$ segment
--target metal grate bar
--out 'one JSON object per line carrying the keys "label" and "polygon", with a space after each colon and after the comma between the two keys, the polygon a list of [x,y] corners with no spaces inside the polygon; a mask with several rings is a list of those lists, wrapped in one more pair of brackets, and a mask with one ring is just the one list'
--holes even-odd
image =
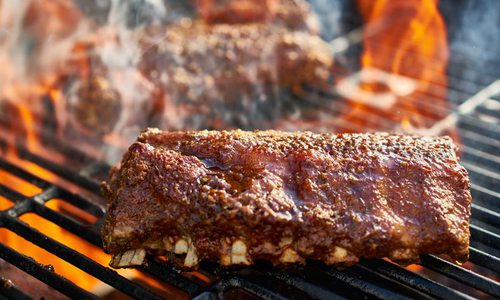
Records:
{"label": "metal grate bar", "polygon": [[482,194],[488,198],[488,200],[494,201],[498,199],[500,199],[500,193],[497,192],[484,187],[479,185],[472,182],[471,185],[471,189],[475,191],[481,192]]}
{"label": "metal grate bar", "polygon": [[481,165],[481,167],[492,170],[500,170],[500,156],[493,155],[479,150],[473,149],[467,146],[461,147],[462,153],[461,158],[462,162],[464,162],[468,164],[472,164]]}
{"label": "metal grate bar", "polygon": [[23,300],[27,300],[34,299],[22,291],[17,288],[14,284],[7,283],[4,278],[0,277],[0,299],[10,299]]}
{"label": "metal grate bar", "polygon": [[[478,145],[479,142],[480,148],[482,149],[500,149],[500,141],[494,138],[491,138],[480,134],[475,131],[468,130],[464,128],[460,128],[460,133],[462,141],[465,144],[474,145]],[[492,151],[492,153],[496,153],[496,151]]]}
{"label": "metal grate bar", "polygon": [[248,291],[263,299],[270,300],[284,300],[289,299],[271,290],[266,289],[261,286],[248,281],[242,278],[235,276],[236,277],[224,278],[216,282],[213,289],[214,290],[220,293],[224,293],[233,288],[240,288],[244,290]]}
{"label": "metal grate bar", "polygon": [[6,261],[54,288],[68,297],[83,299],[97,299],[96,296],[80,288],[68,280],[49,270],[35,261],[33,259],[23,255],[0,242],[0,257]]}
{"label": "metal grate bar", "polygon": [[33,210],[39,215],[46,219],[75,234],[89,242],[95,246],[102,247],[102,243],[99,234],[93,231],[89,230],[89,226],[81,224],[61,214],[57,213],[49,208],[37,202],[33,202]]}
{"label": "metal grate bar", "polygon": [[494,226],[498,228],[500,228],[500,214],[474,203],[472,203],[472,215],[474,218],[479,220],[483,222]]}
{"label": "metal grate bar", "polygon": [[473,247],[469,247],[470,253],[470,259],[473,263],[483,267],[491,270],[500,274],[500,259],[496,257],[477,249]]}
{"label": "metal grate bar", "polygon": [[198,285],[191,281],[174,270],[173,271],[171,266],[167,266],[156,261],[155,258],[147,257],[147,267],[143,266],[138,268],[149,273],[164,282],[167,282],[177,288],[182,290],[186,292],[191,296],[197,295],[202,292],[202,288]]}
{"label": "metal grate bar", "polygon": [[[316,287],[319,290],[315,292],[311,291],[314,284],[303,279],[298,274],[297,270],[290,269],[288,273],[284,273],[285,276],[278,278],[269,274],[264,270],[271,268],[269,266],[263,270],[261,268],[257,267],[246,268],[238,272],[238,276],[248,281],[287,296],[294,295],[296,299],[331,299],[337,297],[343,298],[338,295],[327,287],[329,286],[321,286],[321,284],[317,284]],[[302,287],[312,292],[312,294],[308,293],[289,282],[294,280],[297,284],[302,280]]]}
{"label": "metal grate bar", "polygon": [[[350,110],[350,103],[343,101],[332,101],[340,96],[333,93],[325,94],[319,95],[308,95],[300,100],[303,101],[311,101],[312,98],[318,103],[325,103],[329,102],[332,104],[322,107],[322,111],[334,115],[343,113]],[[381,115],[369,107],[364,106],[357,108],[363,111],[362,116],[352,116],[353,120],[357,118],[362,125],[368,121],[378,129],[387,130],[393,130],[393,126],[397,123],[393,120],[388,120],[385,116]],[[355,130],[360,132],[366,130],[366,127],[357,124],[351,121],[346,123],[343,127],[355,129]],[[442,120],[447,116],[444,112],[448,113],[451,109],[439,108],[434,105],[428,111],[429,114],[435,114],[440,109],[443,111]],[[418,117],[428,123],[435,122],[436,119],[422,114]],[[408,115],[412,115],[416,112],[401,107],[400,112]],[[419,109],[423,108],[426,104],[420,103]],[[334,120],[337,124],[341,121],[346,121],[341,119]],[[360,103],[358,102],[354,101],[351,103]]]}
{"label": "metal grate bar", "polygon": [[160,297],[123,277],[110,269],[104,267],[92,260],[84,256],[78,252],[44,235],[37,230],[32,228],[26,224],[10,216],[3,217],[3,225],[7,228],[31,242],[56,255],[78,268],[134,298],[147,299],[161,299]]}
{"label": "metal grate bar", "polygon": [[9,171],[11,174],[23,179],[32,184],[40,188],[45,189],[52,185],[51,184],[45,180],[42,179],[6,161],[2,159],[0,159],[0,168]]}
{"label": "metal grate bar", "polygon": [[315,262],[311,262],[310,264],[313,270],[317,270],[327,276],[333,279],[340,281],[349,285],[361,291],[366,294],[379,299],[410,299],[409,297],[403,296],[390,290],[386,289],[386,287],[380,286],[364,280],[358,276],[356,276],[349,271],[349,269],[343,271],[339,271],[334,268],[328,268],[321,264]]}
{"label": "metal grate bar", "polygon": [[482,132],[482,134],[486,133],[493,138],[499,134],[500,134],[500,126],[490,122],[486,122],[472,115],[467,114],[463,114],[460,121],[460,124],[464,126],[470,127],[474,127],[478,128],[482,130],[487,130],[487,132]]}
{"label": "metal grate bar", "polygon": [[[500,140],[500,134],[494,135],[491,137],[487,135],[482,135],[482,138],[477,138],[477,134],[474,138],[472,134],[468,134],[473,132],[472,131],[468,131],[462,126],[460,129],[462,143],[466,144],[477,149],[481,149],[481,151],[497,157],[500,150],[499,142]],[[487,132],[487,129],[473,129],[477,132]]]}
{"label": "metal grate bar", "polygon": [[[478,158],[486,157],[488,162],[489,161],[493,162],[495,167],[500,167],[500,156],[496,153],[490,153],[483,150],[479,150],[475,148],[468,146],[464,144],[461,148],[462,151],[467,154],[474,156],[474,161],[477,161]],[[497,150],[499,149],[495,148],[491,150]],[[463,153],[462,156],[463,158]]]}
{"label": "metal grate bar", "polygon": [[429,255],[422,255],[421,258],[421,264],[426,267],[456,280],[464,284],[480,290],[497,297],[500,297],[500,284],[490,279],[455,265],[442,259],[435,256]]}
{"label": "metal grate bar", "polygon": [[104,217],[105,212],[105,208],[102,206],[77,194],[72,193],[60,187],[58,187],[55,192],[53,196],[55,198],[61,198],[69,202],[73,205],[89,213],[98,218]]}
{"label": "metal grate bar", "polygon": [[[104,208],[91,201],[80,196],[72,193],[62,188],[53,186],[50,183],[43,179],[26,171],[19,167],[4,160],[0,159],[0,164],[3,169],[13,174],[22,174],[23,177],[18,176],[19,178],[26,179],[31,183],[36,185],[40,184],[44,186],[45,191],[39,195],[37,200],[40,200],[40,196],[42,195],[48,200],[55,198],[71,199],[71,204],[82,209],[99,218],[104,215]],[[4,187],[5,192],[13,195],[13,199],[26,198],[25,196],[7,187]],[[51,168],[48,168],[49,171],[55,171]],[[74,183],[78,184],[80,182],[76,181]]]}
{"label": "metal grate bar", "polygon": [[6,198],[15,202],[18,202],[24,199],[25,197],[24,195],[0,183],[0,195],[4,196]]}
{"label": "metal grate bar", "polygon": [[49,170],[50,170],[64,178],[73,182],[78,182],[78,184],[95,193],[100,195],[100,185],[86,176],[84,176],[79,173],[74,171],[67,168],[61,168],[61,166],[40,156],[34,154],[30,152],[23,148],[19,148],[19,156],[24,159],[27,159]]}
{"label": "metal grate bar", "polygon": [[[429,83],[432,88],[439,89],[447,89],[457,93],[450,99],[467,99],[467,97],[457,97],[457,94],[472,94],[484,87],[498,78],[498,76],[489,76],[483,71],[479,77],[475,74],[471,76],[471,73],[465,73],[454,66],[448,66],[448,71],[446,76],[442,76],[443,80],[439,80],[439,78],[434,78],[431,80],[427,79],[425,80],[418,77],[416,73],[411,73],[412,70],[406,70],[405,77],[407,77],[422,82]],[[346,77],[352,74],[354,70],[351,69],[350,66],[344,66],[345,70],[336,70],[335,75],[337,77]],[[390,72],[391,68],[380,64],[374,67],[387,72]],[[436,73],[442,71],[435,69]],[[430,66],[427,67],[428,71]],[[443,79],[446,78],[447,82]]]}
{"label": "metal grate bar", "polygon": [[472,172],[478,174],[478,176],[482,176],[491,179],[491,180],[500,181],[500,175],[487,169],[481,167],[477,165],[472,165],[467,162],[462,162],[461,164],[470,172]]}
{"label": "metal grate bar", "polygon": [[489,124],[484,124],[484,126],[481,126],[480,123],[475,124],[471,123],[463,122],[463,118],[461,118],[457,123],[457,125],[460,130],[464,130],[465,129],[471,131],[477,132],[481,132],[481,133],[484,138],[493,139],[493,140],[498,139],[500,133],[489,130]]}
{"label": "metal grate bar", "polygon": [[[325,288],[321,285],[321,281],[316,280],[312,283],[301,276],[279,270],[272,269],[266,268],[268,269],[259,269],[264,273],[274,278],[292,286],[302,291],[314,299],[343,299],[344,297],[335,292]],[[330,280],[326,283],[331,286],[336,286]]]}
{"label": "metal grate bar", "polygon": [[432,297],[422,292],[417,289],[414,289],[410,286],[406,285],[402,282],[394,279],[365,266],[360,264],[350,267],[357,274],[361,275],[361,278],[367,281],[370,281],[379,284],[392,290],[408,297],[412,299],[434,299],[435,296]]}
{"label": "metal grate bar", "polygon": [[500,236],[494,233],[479,227],[473,224],[470,224],[471,238],[491,247],[498,247],[499,244],[500,246]]}
{"label": "metal grate bar", "polygon": [[[334,281],[327,279],[323,276],[319,277],[309,276],[311,272],[308,267],[302,270],[301,274],[297,274],[291,270],[288,272],[278,269],[270,268],[258,263],[254,267],[241,270],[235,274],[232,271],[221,268],[217,263],[209,262],[202,262],[202,268],[210,273],[218,275],[222,277],[231,277],[235,276],[260,285],[265,287],[272,288],[272,290],[283,291],[288,295],[295,295],[297,299],[311,298],[316,299],[330,299],[334,298],[343,299],[344,297],[355,298],[365,297],[365,294],[339,281]],[[253,269],[257,270],[260,275],[258,279]],[[336,287],[333,292],[332,287]],[[282,287],[283,283],[287,285]]]}
{"label": "metal grate bar", "polygon": [[[483,85],[483,82],[477,83],[476,84],[475,80],[487,80],[481,78],[495,79],[499,77],[498,70],[493,67],[489,68],[490,66],[486,65],[484,69],[480,70],[481,77],[475,72],[463,72],[465,66],[457,65],[456,63],[448,66],[447,78],[450,78],[473,84]],[[375,42],[372,39],[372,46],[389,51],[391,51],[399,46],[398,45],[384,44],[385,43]],[[426,59],[426,61],[436,61],[436,59],[430,56],[418,51],[414,51],[408,50],[408,54],[417,56],[422,57]],[[456,56],[460,56],[465,59],[461,60],[466,62],[470,55],[465,54],[456,49],[450,49],[450,55]],[[431,64],[425,67],[428,70],[433,70],[437,72],[441,70],[434,68]],[[413,70],[405,70],[410,72]],[[457,77],[459,73],[461,77]],[[463,86],[458,84],[457,86]]]}
{"label": "metal grate bar", "polygon": [[471,179],[471,191],[473,198],[474,203],[486,208],[486,209],[491,210],[500,214],[500,210],[496,202],[499,198],[496,197],[496,195],[500,195],[500,193],[490,189],[491,188],[483,186],[489,182],[481,182],[480,184],[476,183]]}
{"label": "metal grate bar", "polygon": [[[415,94],[406,99],[411,100],[418,101],[419,108],[425,108],[427,112],[432,112],[432,109],[439,111],[456,110],[461,103],[465,102],[486,86],[494,82],[497,78],[492,78],[481,84],[471,84],[459,78],[451,79],[449,80],[448,84],[440,83],[418,79],[407,74],[403,77],[416,81],[429,83],[430,89],[422,90],[416,89]],[[351,72],[337,72],[337,76],[341,78],[353,76]],[[448,95],[446,99],[439,97],[437,97],[443,94]],[[377,69],[387,72],[382,67]]]}
{"label": "metal grate bar", "polygon": [[384,260],[364,260],[362,264],[380,273],[405,283],[406,284],[429,295],[438,297],[442,299],[472,299],[472,298],[460,292],[442,285],[431,280],[425,278],[415,273],[406,270]]}

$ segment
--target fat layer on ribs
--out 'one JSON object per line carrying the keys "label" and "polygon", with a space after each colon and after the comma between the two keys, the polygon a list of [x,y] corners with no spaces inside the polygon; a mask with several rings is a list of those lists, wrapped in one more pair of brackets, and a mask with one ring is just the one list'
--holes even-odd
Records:
{"label": "fat layer on ribs", "polygon": [[303,263],[308,258],[320,260],[332,265],[352,265],[361,257],[370,258],[387,257],[399,263],[416,262],[423,253],[447,254],[456,261],[465,261],[468,256],[471,197],[468,173],[458,162],[456,147],[449,137],[425,137],[386,134],[316,134],[309,132],[288,133],[275,131],[213,131],[163,132],[156,129],[148,129],[142,133],[124,156],[121,165],[112,169],[109,180],[102,185],[109,208],[102,233],[105,250],[113,255],[111,266],[120,267],[143,263],[145,254],[187,254],[183,257],[172,255],[172,259],[181,266],[194,267],[203,259],[219,261],[221,265],[250,264],[257,259],[269,260],[276,264]]}

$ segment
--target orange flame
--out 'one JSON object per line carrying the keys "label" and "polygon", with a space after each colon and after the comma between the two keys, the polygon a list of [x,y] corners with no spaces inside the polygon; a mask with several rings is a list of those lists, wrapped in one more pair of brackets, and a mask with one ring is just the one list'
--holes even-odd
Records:
{"label": "orange flame", "polygon": [[[82,16],[72,0],[36,1],[32,0],[25,3],[26,12],[21,16],[21,26],[25,35],[36,41],[33,54],[34,60],[29,62],[30,74],[13,71],[20,66],[7,63],[2,73],[4,81],[2,87],[2,109],[8,109],[10,113],[3,115],[8,118],[9,130],[0,133],[9,143],[6,153],[2,154],[2,158],[37,176],[55,184],[61,184],[62,180],[58,176],[43,168],[18,156],[14,146],[20,141],[28,151],[44,156],[51,155],[40,138],[41,130],[44,130],[40,114],[40,109],[42,96],[47,95],[56,110],[60,109],[61,91],[54,87],[54,82],[60,79],[58,73],[44,71],[61,68],[58,64],[62,59],[47,60],[48,67],[36,60],[45,54],[38,51],[49,41],[59,41],[74,33],[77,27],[81,26]],[[9,230],[0,229],[0,242],[5,244],[43,264],[52,265],[56,273],[73,281],[84,289],[93,290],[101,285],[99,280],[25,240]],[[72,248],[100,264],[107,266],[110,257],[97,247],[74,235],[55,224],[33,213],[29,213],[19,217],[22,221],[32,226],[46,235]],[[41,189],[5,171],[0,168],[0,182],[27,197],[35,196]],[[85,75],[88,70],[88,62],[80,57],[84,57],[84,45],[77,45],[74,53],[77,57],[74,64],[77,69]],[[45,206],[59,212],[75,209],[63,201],[50,200]],[[4,197],[0,197],[0,209],[7,209],[15,204]],[[119,273],[133,277],[138,277],[138,271],[126,270]],[[80,211],[79,216],[84,220],[89,217]],[[50,156],[51,159],[61,162],[58,156]],[[14,29],[15,24],[8,24]],[[6,43],[0,45],[6,48]],[[38,74],[33,77],[31,73]],[[0,6],[4,3],[0,0]]]}
{"label": "orange flame", "polygon": [[[386,119],[390,119],[400,122],[401,126],[400,130],[407,131],[411,128],[426,128],[447,114],[446,88],[447,84],[446,69],[449,53],[448,49],[445,24],[438,10],[438,0],[415,0],[401,1],[379,0],[357,0],[359,10],[365,22],[363,46],[364,50],[361,58],[362,72],[386,74],[377,81],[370,77],[370,82],[360,82],[360,91],[371,93],[372,100],[377,95],[390,95],[391,97],[378,98],[382,103],[371,103],[354,98],[348,118],[355,122],[367,122],[365,115],[367,110],[380,114]],[[386,103],[392,99],[395,103]],[[438,109],[428,109],[433,106]]]}
{"label": "orange flame", "polygon": [[[0,227],[0,242],[34,259],[39,263],[52,266],[56,273],[72,281],[79,286],[94,293],[106,293],[111,292],[112,288],[103,283],[98,279],[88,274],[67,262],[31,243],[14,233]],[[108,266],[111,257],[101,249],[55,224],[34,213],[26,213],[19,219],[38,230],[43,234],[73,249],[104,266]],[[45,156],[52,151],[43,145],[38,129],[39,123],[35,114],[25,102],[12,104],[17,124],[13,131],[14,136],[19,139],[21,135],[25,147],[32,153]],[[66,187],[70,190],[74,190],[75,186],[36,164],[19,157],[13,145],[9,144],[6,153],[2,158],[35,175],[49,182]],[[174,288],[158,281],[149,275],[133,269],[122,269],[116,271],[121,275],[134,280],[141,284],[153,289],[158,293],[172,299],[186,298],[185,294]],[[51,199],[45,205],[49,208],[60,213],[67,215],[76,220],[90,225],[96,222],[96,217],[85,212],[60,199]],[[0,169],[0,182],[27,197],[31,197],[41,192],[41,188],[23,180],[8,172]],[[0,209],[7,209],[15,205],[9,199],[0,196]],[[53,95],[53,101],[59,101],[58,91],[50,91]],[[77,188],[75,192],[84,192]],[[57,156],[51,158],[57,161]]]}
{"label": "orange flame", "polygon": [[[55,272],[73,281],[84,289],[91,290],[98,288],[100,281],[75,267],[25,240],[9,230],[0,229],[0,241],[20,252],[31,257],[41,264],[50,265],[54,268]],[[33,213],[29,213],[19,217],[22,221],[34,227],[46,235],[74,249],[106,267],[111,257],[97,247],[63,229],[57,225]],[[46,151],[40,139],[37,129],[38,124],[34,113],[26,103],[14,103],[17,124],[23,128],[15,128],[14,133],[19,139],[19,134],[23,135],[22,139],[27,150],[33,153],[42,153]],[[32,162],[24,160],[18,156],[15,148],[11,144],[3,158],[25,170],[47,181],[57,184],[61,183],[59,178],[53,173]],[[30,197],[40,193],[41,189],[5,171],[0,168],[0,182],[25,196]],[[46,207],[56,211],[80,210],[65,202],[55,199],[47,202]],[[7,209],[13,205],[12,201],[0,196],[0,209]],[[121,270],[120,273],[127,276],[137,277],[138,272],[131,270]],[[81,211],[77,211],[82,220],[89,219],[94,222],[91,215],[87,216]]]}
{"label": "orange flame", "polygon": [[[65,277],[77,279],[79,285],[88,290],[92,289],[98,280],[50,254],[36,246],[24,240],[12,232],[3,229],[0,233],[0,241],[19,251],[33,258],[39,263],[52,265],[57,273]],[[96,247],[64,230],[58,226],[34,214],[30,213],[25,215],[21,216],[21,220],[30,225],[34,226],[43,233],[69,246],[77,249],[84,254],[96,261],[102,264],[106,264],[109,259],[108,255]],[[30,108],[23,104],[17,104],[17,109],[23,129],[25,146],[30,151],[36,153],[42,151],[42,146],[36,131],[36,127],[35,118]],[[14,148],[9,148],[5,156],[6,159],[31,173],[51,182],[57,183],[57,179],[56,175],[33,163],[21,159],[17,156]],[[0,169],[0,181],[15,190],[26,196],[33,196],[41,191],[41,189],[10,174]],[[0,207],[5,209],[13,205],[11,202],[4,198],[0,198]],[[51,209],[59,211],[62,203],[50,201],[47,205]]]}
{"label": "orange flame", "polygon": [[419,273],[420,272],[423,270],[423,267],[419,265],[415,264],[411,264],[406,267],[407,270],[411,270],[410,271]]}

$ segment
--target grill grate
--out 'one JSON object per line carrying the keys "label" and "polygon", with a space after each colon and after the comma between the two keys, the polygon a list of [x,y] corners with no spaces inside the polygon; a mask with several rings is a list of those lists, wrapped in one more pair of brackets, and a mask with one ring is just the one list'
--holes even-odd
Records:
{"label": "grill grate", "polygon": [[[284,271],[271,268],[263,262],[254,267],[235,270],[224,270],[212,263],[202,263],[202,271],[215,277],[215,281],[207,285],[200,284],[156,258],[148,257],[147,264],[141,270],[197,299],[210,299],[235,289],[243,290],[265,299],[308,298],[322,299],[370,297],[384,299],[423,298],[466,299],[483,295],[500,298],[500,283],[481,275],[478,270],[472,271],[431,255],[423,255],[421,265],[426,269],[444,275],[445,281],[431,279],[383,260],[362,260],[359,265],[340,271],[317,262],[309,262],[307,267],[301,270]],[[0,195],[15,203],[11,208],[0,212],[0,225],[79,268],[85,272],[131,297],[141,299],[159,299],[159,295],[103,266],[75,250],[43,234],[18,218],[24,214],[33,213],[52,222],[101,248],[99,232],[104,213],[103,207],[84,196],[72,193],[61,186],[45,180],[4,159],[0,159],[0,169],[19,177],[43,190],[32,197],[27,197],[0,183]],[[474,198],[478,200],[473,205],[471,225],[471,262],[496,274],[500,271],[500,261],[498,253],[500,221],[498,209],[495,204],[500,198],[493,189],[499,178],[490,175],[484,167],[476,163],[475,152],[465,150],[464,163],[471,174]],[[94,294],[87,291],[30,258],[5,245],[0,243],[0,257],[6,261],[68,296],[76,298],[97,298]],[[17,153],[22,159],[32,162],[95,194],[100,195],[98,181],[93,179],[107,173],[109,167],[97,160],[78,173],[33,153],[19,144]],[[98,221],[90,225],[83,224],[47,207],[45,203],[56,198],[65,201],[96,217]],[[0,295],[22,299],[30,297],[11,285],[0,289]],[[450,278],[478,292],[457,291],[446,284]],[[81,161],[90,162],[91,158],[76,150],[65,149]],[[476,134],[479,141],[496,146],[476,131],[470,131]],[[469,148],[468,139],[464,138],[465,149]],[[480,153],[487,162],[495,163]],[[67,146],[58,143],[58,148]]]}
{"label": "grill grate", "polygon": [[[216,264],[202,263],[202,271],[215,276],[216,280],[207,286],[196,282],[155,258],[148,258],[148,264],[140,269],[193,297],[210,299],[233,289],[241,289],[265,299],[312,298],[316,299],[373,297],[382,299],[423,298],[465,299],[487,294],[492,297],[500,297],[500,285],[496,281],[432,255],[423,255],[421,265],[427,269],[443,275],[445,280],[431,279],[383,260],[362,260],[360,264],[345,271],[339,271],[315,262],[309,262],[308,266],[300,272],[277,270],[263,264],[239,270],[222,270]],[[19,219],[23,214],[33,213],[56,224],[101,248],[99,230],[104,213],[103,207],[83,196],[72,193],[62,187],[40,178],[5,160],[0,158],[0,169],[18,177],[40,188],[41,192],[31,197],[27,197],[0,183],[0,195],[15,203],[11,208],[0,212],[0,226],[13,232],[70,263],[105,283],[134,298],[147,299],[159,299],[159,295],[101,265],[78,252],[46,236]],[[498,119],[497,114],[491,111],[492,102],[498,104],[500,97],[492,91],[483,95],[477,106],[464,112],[459,109],[467,100],[455,106],[457,124],[462,138],[463,162],[471,175],[473,199],[471,226],[471,262],[498,275],[500,271],[500,235],[500,214],[497,203],[500,199],[500,195],[495,189],[500,180],[495,171],[500,169],[500,159],[497,155],[500,145],[498,141],[500,130],[498,125],[480,119],[481,114],[489,113]],[[97,195],[100,194],[98,181],[93,179],[107,173],[109,168],[106,164],[93,160],[85,154],[55,140],[50,140],[57,149],[72,156],[88,167],[77,172],[32,153],[20,144],[17,148],[18,155],[23,159],[34,163]],[[68,296],[78,298],[94,298],[97,297],[30,258],[5,245],[0,243],[0,257],[15,266]],[[95,216],[99,220],[89,227],[49,208],[44,204],[55,198],[61,199]],[[4,284],[0,291],[3,297],[21,299],[30,297],[14,286]],[[448,278],[486,294],[471,293],[467,294],[449,287],[447,283]],[[383,123],[387,121],[376,115],[367,115]],[[467,99],[475,99],[470,89]],[[0,140],[0,146],[6,147],[7,143]],[[476,88],[476,95],[482,94]]]}

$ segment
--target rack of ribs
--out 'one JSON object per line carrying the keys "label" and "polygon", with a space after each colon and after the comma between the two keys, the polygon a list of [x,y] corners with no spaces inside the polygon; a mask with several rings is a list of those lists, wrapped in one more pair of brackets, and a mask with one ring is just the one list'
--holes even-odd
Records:
{"label": "rack of ribs", "polygon": [[109,208],[101,234],[105,250],[113,255],[111,267],[124,267],[142,264],[146,254],[167,255],[174,264],[193,269],[203,259],[217,261],[222,265],[250,265],[256,260],[268,260],[276,265],[301,264],[307,259],[320,260],[330,265],[345,266],[354,264],[361,258],[388,258],[402,264],[417,262],[420,254],[446,254],[457,262],[464,262],[468,257],[471,198],[468,174],[458,161],[456,147],[450,138],[400,135],[383,133],[365,134],[317,134],[309,132],[290,133],[275,131],[207,131],[165,132],[155,129],[148,129],[141,133],[136,142],[131,145],[120,165],[111,170],[109,180],[101,185]]}
{"label": "rack of ribs", "polygon": [[165,129],[255,127],[269,120],[265,116],[279,110],[279,93],[282,88],[297,90],[304,86],[323,88],[327,86],[332,64],[332,56],[329,46],[318,36],[303,31],[290,31],[281,27],[274,27],[258,23],[234,25],[226,24],[208,25],[199,21],[186,20],[165,28],[149,28],[143,36],[141,48],[145,49],[140,65],[141,73],[159,89],[165,91],[157,93],[167,95],[163,102],[169,108],[164,113],[172,115],[172,110],[176,110],[175,117],[163,117],[160,127]]}
{"label": "rack of ribs", "polygon": [[[320,89],[328,87],[333,61],[330,45],[320,37],[308,20],[315,17],[308,5],[301,1],[279,0],[273,19],[266,21],[255,18],[248,22],[234,24],[209,22],[201,16],[197,19],[184,18],[173,23],[136,28],[130,32],[130,40],[123,41],[117,31],[106,28],[98,29],[98,33],[86,36],[77,41],[56,85],[68,99],[66,107],[70,126],[89,135],[100,136],[120,128],[117,124],[135,123],[139,127],[156,126],[166,129],[204,129],[257,128],[268,127],[271,121],[280,117],[283,105],[280,94],[284,88],[298,94],[304,86]],[[119,68],[104,64],[102,55],[110,49],[122,47],[127,48],[131,42],[139,48],[128,73]],[[119,78],[121,72],[134,74],[132,81],[122,85],[120,80],[111,80],[112,74]],[[144,102],[143,117],[139,121],[130,110],[137,109],[137,102]],[[103,105],[114,115],[110,118],[101,118],[98,113]],[[128,101],[131,83],[138,87],[133,100]],[[235,4],[241,4],[240,1],[228,1]],[[230,6],[224,6],[229,11]]]}

